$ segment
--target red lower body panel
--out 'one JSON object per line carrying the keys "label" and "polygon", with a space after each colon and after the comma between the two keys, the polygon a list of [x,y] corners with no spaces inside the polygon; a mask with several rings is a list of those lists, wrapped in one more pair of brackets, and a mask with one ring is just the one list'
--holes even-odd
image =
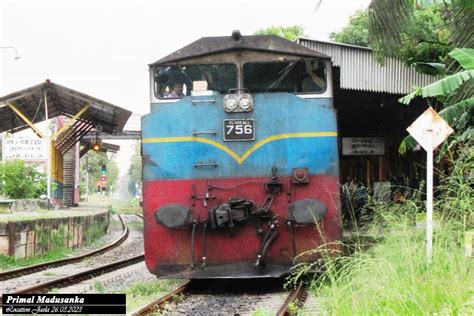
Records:
{"label": "red lower body panel", "polygon": [[[228,228],[215,229],[207,228],[203,237],[203,223],[208,217],[208,211],[226,202],[231,198],[239,198],[253,201],[259,207],[269,194],[264,189],[263,185],[270,178],[252,178],[168,180],[144,181],[143,190],[145,233],[145,258],[148,269],[159,276],[186,278],[276,277],[286,274],[294,261],[294,254],[299,255],[306,252],[312,252],[297,258],[297,262],[312,261],[319,257],[320,253],[310,251],[327,244],[327,250],[339,250],[339,245],[333,242],[340,240],[341,235],[339,207],[339,185],[337,177],[328,175],[310,176],[309,184],[301,185],[290,185],[290,177],[279,177],[278,181],[283,182],[283,190],[275,196],[270,211],[278,219],[277,236],[270,245],[265,257],[265,265],[256,269],[254,265],[261,247],[261,236],[257,234],[257,222],[251,219],[235,224],[232,230]],[[302,199],[313,199],[323,202],[327,208],[327,212],[323,219],[316,224],[304,225],[293,225],[293,235],[285,223],[288,216],[288,205]],[[176,229],[171,229],[158,224],[153,215],[161,207],[168,204],[180,204],[192,209],[193,216],[197,221],[194,238],[194,250],[192,246],[192,225]],[[267,223],[262,223],[263,231],[268,229]],[[210,198],[204,203],[203,199],[206,195]],[[203,267],[203,253],[206,257]]]}

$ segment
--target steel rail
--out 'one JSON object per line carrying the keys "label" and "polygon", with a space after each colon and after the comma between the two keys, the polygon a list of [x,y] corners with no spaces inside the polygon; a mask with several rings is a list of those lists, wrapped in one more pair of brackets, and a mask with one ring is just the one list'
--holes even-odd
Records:
{"label": "steel rail", "polygon": [[306,299],[307,295],[307,293],[302,282],[298,284],[297,288],[291,291],[284,303],[280,308],[276,314],[278,316],[292,315],[293,314],[290,310],[290,304],[292,303],[296,303],[296,305],[300,308],[302,308]]}
{"label": "steel rail", "polygon": [[108,245],[99,249],[89,252],[85,254],[74,257],[56,260],[38,264],[16,269],[2,272],[0,272],[0,281],[6,280],[19,277],[23,275],[31,274],[35,272],[42,271],[54,267],[62,266],[68,264],[78,262],[85,258],[104,253],[118,246],[124,242],[128,237],[129,233],[129,229],[122,217],[118,214],[120,220],[123,228],[123,232],[115,241]]}
{"label": "steel rail", "polygon": [[102,274],[117,270],[124,267],[140,262],[144,260],[144,255],[142,254],[133,257],[111,263],[74,274],[52,280],[8,293],[9,294],[41,294],[49,292],[52,288],[60,288],[65,287],[72,284],[75,284]]}
{"label": "steel rail", "polygon": [[159,307],[168,302],[172,301],[175,296],[183,293],[188,289],[190,282],[191,281],[189,281],[179,287],[168,294],[157,299],[137,309],[128,315],[135,316],[147,315],[155,313],[155,309],[159,308]]}

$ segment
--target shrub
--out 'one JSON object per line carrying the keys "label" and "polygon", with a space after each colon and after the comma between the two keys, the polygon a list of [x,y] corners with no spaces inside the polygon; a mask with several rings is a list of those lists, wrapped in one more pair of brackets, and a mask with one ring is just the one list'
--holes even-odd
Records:
{"label": "shrub", "polygon": [[27,165],[22,161],[13,161],[9,162],[0,163],[0,194],[7,196],[13,199],[22,199],[39,198],[41,195],[46,193],[46,182],[45,175],[42,173],[37,171],[33,166]]}

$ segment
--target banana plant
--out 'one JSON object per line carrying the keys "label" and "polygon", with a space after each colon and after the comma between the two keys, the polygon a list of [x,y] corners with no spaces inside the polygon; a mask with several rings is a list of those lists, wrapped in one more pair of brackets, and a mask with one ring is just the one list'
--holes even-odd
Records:
{"label": "banana plant", "polygon": [[[415,91],[399,99],[399,102],[408,105],[415,97],[419,96],[423,98],[435,97],[443,101],[445,105],[439,113],[455,130],[454,140],[441,150],[442,154],[448,147],[460,142],[474,139],[474,131],[472,121],[472,112],[474,108],[474,98],[472,94],[466,96],[463,100],[449,104],[455,98],[449,98],[465,85],[472,85],[474,81],[474,49],[468,48],[456,48],[449,53],[449,56],[456,60],[460,67],[459,71],[453,74],[447,76],[431,84],[424,87],[416,87]],[[407,136],[402,142],[399,148],[399,153],[404,154],[409,149],[413,148],[417,143],[411,136]]]}

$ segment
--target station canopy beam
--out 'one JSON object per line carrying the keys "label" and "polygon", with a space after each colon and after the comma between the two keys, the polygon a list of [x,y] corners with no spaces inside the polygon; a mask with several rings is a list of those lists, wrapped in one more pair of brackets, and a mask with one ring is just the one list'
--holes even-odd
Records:
{"label": "station canopy beam", "polygon": [[[61,128],[52,135],[50,139],[58,152],[63,154],[84,137],[88,132],[93,132],[97,129],[103,132],[112,134],[122,132],[126,122],[131,115],[130,111],[72,89],[56,84],[47,79],[46,82],[10,94],[0,98],[0,132],[9,132],[14,133],[30,127],[39,137],[45,138],[43,134],[36,128],[35,124],[54,117],[63,116],[70,119]],[[44,109],[47,103],[47,110]]]}

